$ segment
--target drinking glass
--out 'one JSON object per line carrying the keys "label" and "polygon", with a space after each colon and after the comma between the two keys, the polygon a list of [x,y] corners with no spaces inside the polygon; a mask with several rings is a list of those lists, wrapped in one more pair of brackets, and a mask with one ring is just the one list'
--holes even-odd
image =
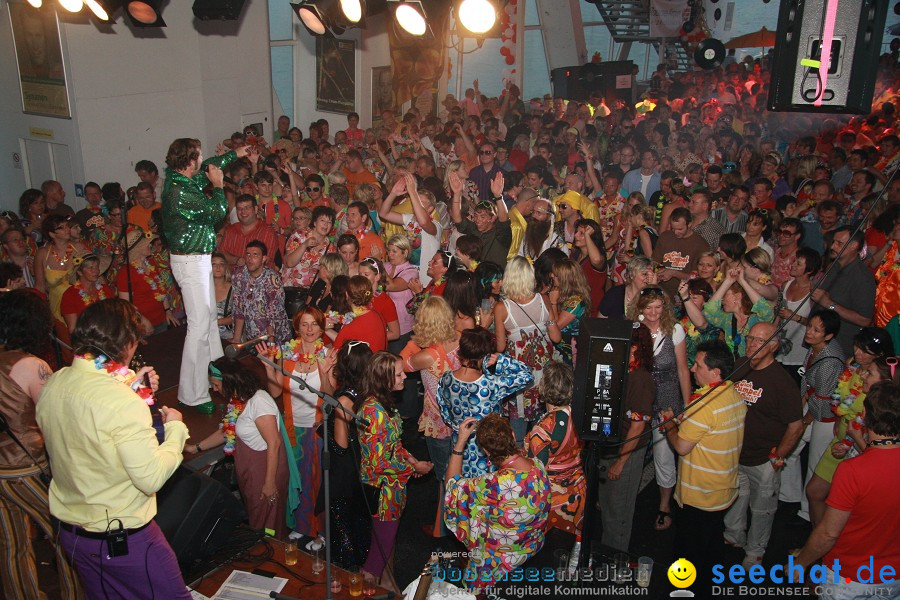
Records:
{"label": "drinking glass", "polygon": [[358,568],[351,568],[349,574],[348,582],[349,594],[352,597],[358,597],[363,595],[363,578]]}
{"label": "drinking glass", "polygon": [[296,565],[298,561],[297,549],[297,545],[295,541],[287,541],[284,546],[285,556],[285,564],[289,566]]}
{"label": "drinking glass", "polygon": [[310,548],[310,553],[312,556],[311,569],[314,574],[318,574],[321,573],[325,566],[324,559],[324,546],[317,544],[313,544]]}
{"label": "drinking glass", "polygon": [[643,556],[638,559],[637,567],[636,582],[639,587],[649,587],[651,576],[653,565],[653,559],[647,556]]}

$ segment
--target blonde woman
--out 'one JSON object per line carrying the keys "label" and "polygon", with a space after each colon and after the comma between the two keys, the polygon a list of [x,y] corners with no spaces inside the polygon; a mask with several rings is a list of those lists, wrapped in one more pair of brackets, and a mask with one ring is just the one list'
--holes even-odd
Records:
{"label": "blonde woman", "polygon": [[518,443],[522,443],[531,422],[535,421],[541,410],[536,386],[540,382],[543,366],[553,359],[554,345],[549,332],[561,339],[558,323],[551,319],[551,313],[547,306],[549,300],[535,292],[535,279],[533,267],[527,259],[517,255],[507,265],[503,279],[502,290],[506,298],[494,307],[494,322],[498,352],[505,353],[527,365],[533,370],[535,387],[520,392],[513,400],[503,403],[503,414],[510,419]]}
{"label": "blonde woman", "polygon": [[334,303],[331,292],[331,283],[336,276],[349,276],[348,266],[339,253],[326,253],[319,262],[319,269],[316,280],[311,287],[308,305],[315,306],[324,312],[331,310]]}
{"label": "blonde woman", "polygon": [[[442,484],[449,460],[451,447],[451,429],[442,418],[437,398],[439,380],[444,373],[461,368],[459,356],[459,335],[454,326],[455,319],[452,310],[441,296],[430,296],[424,300],[416,314],[411,340],[401,352],[401,356],[404,360],[404,367],[407,372],[420,371],[425,392],[423,409],[418,422],[418,429],[424,436],[430,459],[433,464],[438,481]],[[427,535],[438,537],[449,532],[444,528],[440,506],[434,524],[428,523],[423,526]]]}
{"label": "blonde woman", "polygon": [[701,254],[697,264],[697,274],[698,278],[703,280],[709,284],[713,291],[717,289],[724,277],[720,270],[721,261],[717,252],[710,250]]}
{"label": "blonde woman", "polygon": [[771,257],[762,247],[756,247],[747,251],[741,259],[741,266],[744,272],[745,277],[750,286],[756,290],[760,295],[770,301],[775,301],[778,297],[779,291],[778,286],[772,283],[771,268]]}
{"label": "blonde woman", "polygon": [[557,325],[547,330],[551,340],[555,342],[564,362],[570,365],[574,364],[575,357],[574,340],[579,334],[579,319],[584,316],[591,305],[591,291],[582,268],[570,259],[563,259],[554,264],[551,275],[552,285],[549,294],[549,301],[550,320]]}
{"label": "blonde woman", "polygon": [[[686,349],[686,334],[681,324],[677,322],[670,298],[661,288],[655,286],[643,288],[626,311],[626,318],[643,323],[650,331],[653,342],[653,367],[651,373],[658,390],[653,404],[653,414],[657,415],[665,409],[679,415],[691,396],[691,382]],[[670,514],[672,497],[676,481],[675,456],[664,435],[659,432],[658,419],[653,420],[653,455],[656,477],[660,490],[660,501],[654,529],[667,530],[673,523]]]}

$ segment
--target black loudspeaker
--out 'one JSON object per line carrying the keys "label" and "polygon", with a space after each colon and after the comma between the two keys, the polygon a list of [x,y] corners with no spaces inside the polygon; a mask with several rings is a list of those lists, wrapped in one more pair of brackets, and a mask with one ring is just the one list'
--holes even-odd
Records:
{"label": "black loudspeaker", "polygon": [[581,321],[577,341],[577,365],[575,371],[575,391],[571,409],[576,428],[583,440],[616,443],[620,441],[620,426],[623,415],[633,326],[633,321],[613,319],[588,318]]}
{"label": "black loudspeaker", "polygon": [[221,483],[204,474],[191,471],[185,467],[180,467],[157,494],[157,515],[155,519],[175,553],[179,563],[183,568],[195,561],[208,558],[225,542],[238,524],[246,520],[247,516],[243,504]]}
{"label": "black loudspeaker", "polygon": [[593,93],[598,93],[608,100],[620,99],[630,106],[633,100],[632,93],[633,61],[609,61],[597,63],[588,63],[584,65],[557,68],[550,71],[554,97],[559,97],[571,100],[587,101]]}
{"label": "black loudspeaker", "polygon": [[193,12],[196,18],[200,20],[238,20],[246,0],[195,0],[193,6]]}
{"label": "black loudspeaker", "polygon": [[[842,0],[838,3],[827,80],[823,91],[818,72],[827,0],[781,0],[773,61],[773,67],[767,109],[775,111],[798,111],[816,113],[870,113],[882,38],[888,7],[888,0]],[[818,107],[813,104],[820,96],[822,101]]]}

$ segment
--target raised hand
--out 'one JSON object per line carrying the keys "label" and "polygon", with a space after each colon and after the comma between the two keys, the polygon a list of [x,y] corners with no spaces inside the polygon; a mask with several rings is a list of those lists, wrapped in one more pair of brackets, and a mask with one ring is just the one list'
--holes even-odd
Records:
{"label": "raised hand", "polygon": [[498,172],[495,176],[491,182],[491,191],[494,197],[498,197],[502,196],[503,191],[505,182],[504,177],[502,172]]}
{"label": "raised hand", "polygon": [[449,178],[448,177],[450,188],[454,195],[461,193],[463,188],[463,182],[458,173],[454,171],[450,173]]}

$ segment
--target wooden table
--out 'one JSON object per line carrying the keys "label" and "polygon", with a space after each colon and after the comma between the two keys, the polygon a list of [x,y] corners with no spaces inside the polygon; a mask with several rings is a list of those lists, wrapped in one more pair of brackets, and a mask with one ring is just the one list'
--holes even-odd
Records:
{"label": "wooden table", "polygon": [[[283,566],[285,554],[284,550],[285,544],[269,537],[263,542],[252,547],[248,552],[245,559],[235,560],[207,574],[201,580],[190,582],[190,587],[211,598],[218,590],[222,584],[234,570],[239,570],[251,572],[256,568],[275,573],[277,577],[287,578],[288,582],[280,593],[305,600],[322,600],[326,599],[325,586],[325,568],[318,574],[313,574],[311,568],[312,556],[299,549],[297,553],[298,560],[297,564],[289,567]],[[333,593],[334,600],[351,600],[349,593],[349,572],[332,564],[332,578],[341,582],[341,590]],[[265,560],[258,560],[266,551],[268,544],[273,550],[272,558]],[[376,585],[375,595],[385,594],[386,590]],[[309,581],[312,585],[300,579],[298,575]],[[358,600],[363,600],[364,596],[358,596]]]}

